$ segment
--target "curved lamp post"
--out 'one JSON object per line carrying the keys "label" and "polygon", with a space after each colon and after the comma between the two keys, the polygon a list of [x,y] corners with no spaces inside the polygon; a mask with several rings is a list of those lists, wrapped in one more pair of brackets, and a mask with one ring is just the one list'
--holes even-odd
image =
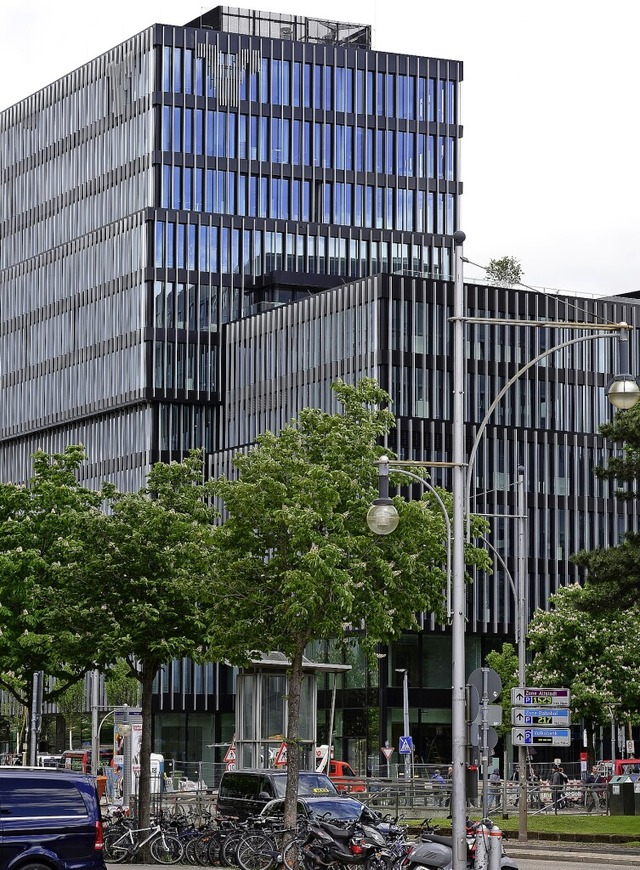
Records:
{"label": "curved lamp post", "polygon": [[[466,790],[465,773],[466,751],[465,706],[465,617],[466,603],[464,550],[465,536],[465,518],[469,513],[472,472],[479,443],[491,415],[506,392],[521,375],[543,358],[560,349],[579,342],[604,337],[617,337],[619,341],[619,373],[608,385],[607,395],[612,404],[620,410],[628,410],[640,400],[640,387],[635,377],[629,374],[628,334],[631,327],[625,323],[605,325],[568,322],[548,322],[466,317],[464,313],[464,290],[462,272],[464,232],[458,231],[454,234],[455,252],[453,326],[453,366],[452,463],[416,462],[422,466],[437,465],[451,468],[453,476],[453,525],[447,527],[448,551],[451,555],[451,563],[447,568],[451,591],[450,615],[452,635],[452,795],[451,803],[453,852],[452,861],[453,870],[466,870]],[[563,342],[536,356],[509,379],[492,404],[477,430],[469,461],[465,463],[464,437],[465,433],[464,404],[465,365],[464,360],[464,327],[467,322],[497,325],[519,325],[531,327],[578,329],[595,333]],[[379,461],[379,495],[366,516],[369,527],[375,534],[390,534],[398,527],[399,517],[388,492],[389,457],[381,457]],[[524,540],[520,540],[518,557],[519,580],[519,678],[524,679],[524,643],[525,629],[524,596],[520,590],[524,589]],[[520,746],[519,761],[521,776],[524,769],[524,749]],[[398,465],[411,465],[411,462],[396,461]],[[526,770],[520,786],[526,786]],[[410,474],[426,487],[428,483]],[[520,484],[523,489],[523,477],[519,470]],[[526,840],[526,815],[523,834]]]}

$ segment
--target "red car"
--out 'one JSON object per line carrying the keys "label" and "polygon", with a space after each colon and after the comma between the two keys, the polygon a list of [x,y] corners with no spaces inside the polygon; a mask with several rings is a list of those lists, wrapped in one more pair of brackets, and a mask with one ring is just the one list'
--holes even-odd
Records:
{"label": "red car", "polygon": [[362,793],[366,791],[366,785],[365,781],[359,778],[353,769],[348,763],[343,761],[331,760],[329,768],[329,777],[339,792],[352,793]]}

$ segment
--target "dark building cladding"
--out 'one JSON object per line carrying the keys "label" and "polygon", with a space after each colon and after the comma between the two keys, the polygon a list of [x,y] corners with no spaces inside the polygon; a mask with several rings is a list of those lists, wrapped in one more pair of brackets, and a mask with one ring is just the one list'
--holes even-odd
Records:
{"label": "dark building cladding", "polygon": [[[35,448],[58,452],[70,443],[85,443],[89,457],[83,483],[98,486],[106,478],[126,490],[141,488],[151,462],[180,458],[190,447],[204,447],[213,474],[228,470],[233,451],[246,448],[265,429],[279,430],[305,404],[331,408],[330,382],[372,375],[393,395],[398,424],[390,444],[405,459],[451,459],[451,388],[450,340],[452,241],[462,187],[458,172],[461,62],[373,51],[369,26],[219,7],[182,26],[154,25],[0,114],[3,183],[0,203],[1,349],[0,480],[26,480]],[[567,557],[578,548],[614,543],[634,519],[591,470],[606,461],[610,449],[596,434],[605,414],[604,383],[615,368],[611,344],[597,340],[566,349],[527,373],[499,407],[488,429],[476,470],[477,512],[493,513],[491,541],[513,571],[513,484],[518,463],[527,466],[530,552],[528,564],[531,609],[545,606],[552,591],[577,576]],[[447,760],[450,722],[450,635],[425,617],[423,630],[383,651],[379,670],[357,657],[340,690],[337,731],[343,735],[343,753],[362,769],[364,756],[377,757],[381,738],[396,744],[403,723],[397,667],[408,667],[415,743],[423,760]],[[233,734],[234,673],[226,667],[183,662],[168,664],[157,681],[155,747],[176,759],[221,760],[211,748]],[[466,390],[468,441],[498,390],[519,365],[559,338],[557,329],[468,326]],[[512,289],[469,285],[467,312],[509,317],[637,321],[635,300],[573,300]],[[469,593],[468,670],[481,665],[485,651],[513,632],[514,607],[503,570],[477,578]],[[431,478],[447,486],[446,471]]]}

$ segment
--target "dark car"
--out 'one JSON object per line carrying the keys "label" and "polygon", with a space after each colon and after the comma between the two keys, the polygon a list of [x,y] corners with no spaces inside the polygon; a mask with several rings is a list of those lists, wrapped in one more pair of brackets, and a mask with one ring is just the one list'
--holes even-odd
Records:
{"label": "dark car", "polygon": [[0,767],[0,870],[12,867],[33,870],[104,870],[102,824],[95,777],[63,770],[10,767]]}
{"label": "dark car", "polygon": [[[252,815],[257,815],[268,802],[275,798],[283,798],[285,794],[287,770],[261,769],[248,770],[228,771],[223,774],[218,791],[217,806],[218,815],[234,816],[243,820]],[[328,777],[324,774],[311,771],[300,771],[298,791],[299,796],[314,796],[318,797],[337,796],[336,788]]]}
{"label": "dark car", "polygon": [[[298,818],[307,819],[332,819],[345,821],[360,819],[364,806],[360,801],[346,796],[339,795],[337,796],[309,797],[299,797],[297,803]],[[261,811],[260,815],[278,817],[284,815],[284,798],[278,798],[268,802]]]}

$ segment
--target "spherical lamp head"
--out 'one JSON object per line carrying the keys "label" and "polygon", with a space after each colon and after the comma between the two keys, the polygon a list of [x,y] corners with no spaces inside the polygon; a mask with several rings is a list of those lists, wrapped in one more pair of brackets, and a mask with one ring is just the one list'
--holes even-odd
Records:
{"label": "spherical lamp head", "polygon": [[627,410],[635,406],[640,399],[640,387],[634,377],[628,374],[622,374],[616,376],[611,382],[607,390],[607,396],[610,402],[619,410]]}
{"label": "spherical lamp head", "polygon": [[390,498],[379,498],[374,501],[367,514],[367,523],[371,531],[378,535],[387,535],[392,533],[397,527],[399,523],[399,514]]}

